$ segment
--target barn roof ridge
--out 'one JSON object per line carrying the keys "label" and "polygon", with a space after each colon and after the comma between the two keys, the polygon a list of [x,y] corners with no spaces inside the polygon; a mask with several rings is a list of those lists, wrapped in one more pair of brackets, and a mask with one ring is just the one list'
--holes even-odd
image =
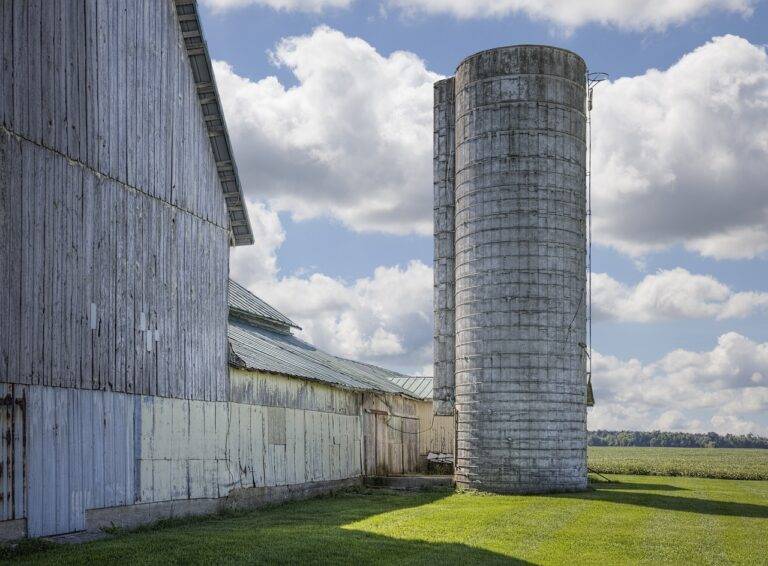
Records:
{"label": "barn roof ridge", "polygon": [[250,322],[258,323],[263,322],[270,327],[277,327],[278,331],[290,333],[290,328],[301,330],[299,325],[255,294],[243,285],[230,278],[228,289],[228,304],[230,313],[238,318],[243,318]]}

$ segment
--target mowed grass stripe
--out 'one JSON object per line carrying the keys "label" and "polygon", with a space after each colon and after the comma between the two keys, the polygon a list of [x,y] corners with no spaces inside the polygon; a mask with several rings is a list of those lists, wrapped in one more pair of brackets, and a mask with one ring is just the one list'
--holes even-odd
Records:
{"label": "mowed grass stripe", "polygon": [[[729,562],[745,564],[755,560],[755,556],[761,558],[753,563],[768,564],[768,520],[757,517],[749,517],[736,516],[727,518],[727,522],[731,528],[727,529],[719,534],[726,548]],[[736,498],[742,502],[750,502],[768,508],[768,490],[765,486],[768,482],[750,481],[736,482],[733,488],[737,493]]]}
{"label": "mowed grass stripe", "polygon": [[549,497],[555,498],[559,497],[571,502],[578,501],[582,502],[582,511],[566,528],[562,529],[534,554],[530,556],[530,561],[541,564],[608,563],[620,557],[621,563],[632,563],[640,561],[644,556],[644,544],[638,536],[652,520],[655,512],[650,508],[641,506],[630,508],[619,502],[603,500],[593,497],[594,493],[578,494],[554,495]]}
{"label": "mowed grass stripe", "polygon": [[658,564],[715,563],[764,564],[768,555],[768,482],[699,479],[678,477],[611,476],[612,482],[585,493],[538,496],[490,496],[444,492],[396,494],[352,494],[291,504],[237,516],[195,521],[116,536],[112,539],[76,546],[58,547],[16,558],[27,563],[56,564],[123,562],[142,564],[247,562],[251,563],[352,564],[492,564],[496,563],[575,564]]}

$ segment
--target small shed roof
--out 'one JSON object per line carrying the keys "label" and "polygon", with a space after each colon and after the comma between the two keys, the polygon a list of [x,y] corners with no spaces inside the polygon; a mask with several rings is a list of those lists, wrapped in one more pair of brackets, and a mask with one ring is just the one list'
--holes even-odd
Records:
{"label": "small shed roof", "polygon": [[413,395],[424,400],[432,400],[433,384],[433,377],[413,376],[398,376],[396,377],[390,377],[390,380],[408,391]]}
{"label": "small shed roof", "polygon": [[229,324],[229,338],[235,358],[231,360],[232,365],[239,366],[245,369],[256,370],[292,376],[314,381],[322,382],[347,389],[363,391],[374,391],[404,395],[416,398],[412,393],[387,378],[387,374],[397,374],[381,368],[333,356],[294,336],[273,331],[263,327],[230,317]]}
{"label": "small shed roof", "polygon": [[238,283],[230,279],[228,297],[229,307],[231,315],[254,323],[265,322],[267,326],[275,327],[284,332],[290,332],[290,328],[301,329],[296,323]]}
{"label": "small shed roof", "polygon": [[253,236],[233,152],[207,47],[198,15],[196,0],[175,0],[177,15],[201,106],[227,207],[232,241],[236,245],[249,245],[254,243]]}

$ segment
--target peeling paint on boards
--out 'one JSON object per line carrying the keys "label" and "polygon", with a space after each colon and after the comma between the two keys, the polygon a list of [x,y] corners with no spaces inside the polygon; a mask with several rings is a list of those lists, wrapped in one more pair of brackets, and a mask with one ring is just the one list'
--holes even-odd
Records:
{"label": "peeling paint on boards", "polygon": [[[28,536],[57,534],[85,529],[86,510],[142,503],[226,497],[233,489],[291,485],[354,478],[364,474],[362,455],[364,416],[370,414],[348,409],[362,407],[361,394],[292,378],[231,370],[234,381],[263,380],[260,395],[247,402],[212,402],[53,387],[0,385],[0,396],[10,401],[2,405],[1,435],[12,438],[12,448],[0,451],[2,471],[3,520],[26,517]],[[366,406],[386,412],[388,418],[375,422],[368,436],[378,435],[378,461],[372,459],[371,472],[385,471],[401,473],[417,465],[418,438],[400,434],[397,429],[419,430],[414,400],[385,396],[365,400]],[[284,406],[267,403],[279,398]]]}

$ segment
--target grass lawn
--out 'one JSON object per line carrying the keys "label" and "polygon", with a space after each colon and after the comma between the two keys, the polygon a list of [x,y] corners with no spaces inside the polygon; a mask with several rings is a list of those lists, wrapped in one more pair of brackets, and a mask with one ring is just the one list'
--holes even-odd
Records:
{"label": "grass lawn", "polygon": [[768,450],[762,449],[686,448],[638,447],[588,447],[588,461],[590,470],[601,473],[645,475],[680,476],[737,479],[768,480]]}
{"label": "grass lawn", "polygon": [[540,496],[502,496],[444,492],[350,494],[296,503],[236,516],[212,518],[144,530],[78,546],[60,546],[18,556],[16,560],[50,564],[123,561],[133,563],[199,563],[244,561],[254,563],[414,564],[533,563],[574,563],[623,564],[628,563],[765,564],[768,560],[768,482],[669,477],[614,476],[611,483],[597,485],[587,493]]}

